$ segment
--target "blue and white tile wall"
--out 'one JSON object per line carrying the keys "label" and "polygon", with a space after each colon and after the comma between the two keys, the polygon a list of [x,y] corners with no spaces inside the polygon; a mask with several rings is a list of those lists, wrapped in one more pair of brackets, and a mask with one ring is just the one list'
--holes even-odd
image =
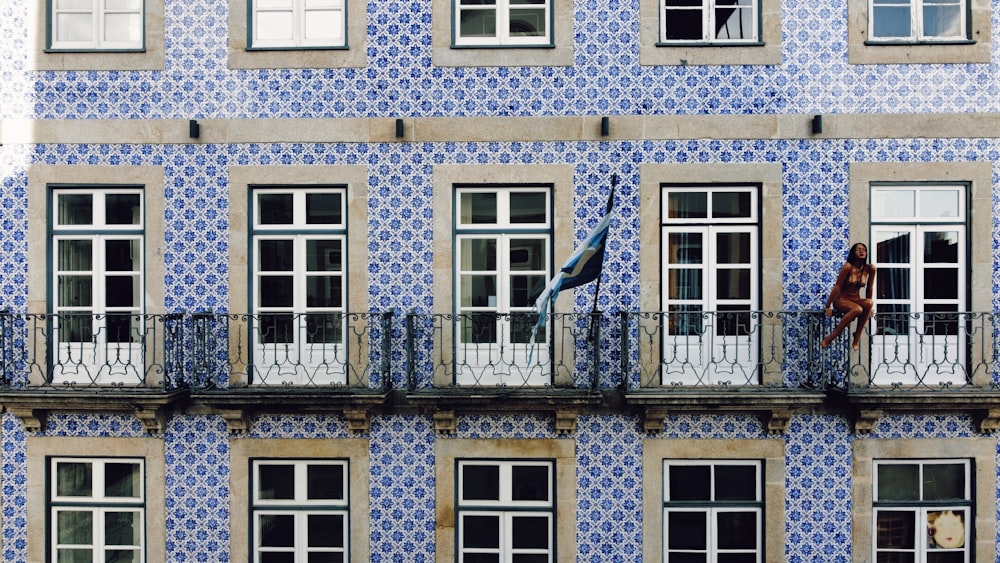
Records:
{"label": "blue and white tile wall", "polygon": [[[847,65],[846,0],[782,2],[784,63],[776,67],[643,67],[638,64],[638,1],[574,1],[574,66],[562,68],[446,68],[430,66],[430,1],[368,1],[368,69],[298,70],[229,70],[226,63],[227,3],[216,0],[165,0],[166,70],[153,72],[29,72],[26,23],[35,2],[15,0],[0,3],[0,119],[81,119],[549,115],[948,112],[1000,111],[1000,75],[995,63],[975,65]],[[368,164],[369,170],[370,310],[431,310],[432,165],[440,163],[572,163],[575,167],[575,238],[582,239],[592,222],[612,172],[622,180],[601,297],[602,310],[637,308],[638,163],[646,162],[779,162],[783,164],[784,308],[817,308],[847,245],[848,161],[989,161],[994,163],[993,257],[999,261],[1000,142],[995,139],[881,139],[877,140],[797,140],[381,144],[87,145],[0,146],[0,308],[26,308],[26,167],[32,163],[161,165],[166,171],[166,309],[227,309],[228,165],[291,164]],[[578,561],[642,561],[642,436],[633,417],[587,415],[577,422]],[[850,431],[846,421],[832,415],[795,416],[787,434],[786,560],[850,561]],[[371,552],[376,561],[434,561],[433,424],[422,416],[386,416],[374,418],[371,431]],[[169,561],[225,561],[228,557],[228,435],[224,421],[210,416],[174,417],[165,432],[168,478],[166,517]],[[25,435],[16,416],[2,415],[0,491],[4,561],[26,561]],[[685,416],[667,419],[663,437],[764,438],[765,432],[753,417]],[[557,437],[550,419],[486,416],[460,418],[458,436],[487,438]],[[881,420],[872,437],[958,437],[972,434],[971,421],[961,417],[909,416]],[[256,419],[249,434],[255,437],[345,437],[347,425],[339,418],[278,416]],[[142,435],[142,426],[128,416],[50,416],[46,434],[83,437]],[[994,10],[992,45],[1000,49],[1000,10]],[[590,297],[580,290],[577,307],[587,309]],[[994,267],[993,295],[1000,294],[1000,275]],[[399,225],[400,209],[412,219]]]}

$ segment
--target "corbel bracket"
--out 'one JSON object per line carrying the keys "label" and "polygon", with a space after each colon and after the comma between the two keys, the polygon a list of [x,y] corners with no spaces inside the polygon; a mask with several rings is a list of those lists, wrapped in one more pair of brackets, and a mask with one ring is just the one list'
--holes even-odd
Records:
{"label": "corbel bracket", "polygon": [[864,409],[859,412],[854,421],[854,432],[860,435],[866,435],[870,434],[877,424],[879,420],[883,415],[883,410]]}
{"label": "corbel bracket", "polygon": [[44,409],[25,407],[7,407],[6,410],[20,419],[22,424],[23,430],[27,433],[34,433],[41,432],[45,429],[47,420],[48,410]]}
{"label": "corbel bracket", "polygon": [[783,409],[774,409],[776,410],[765,411],[762,415],[769,435],[776,436],[785,434],[790,420],[792,416],[792,411]]}
{"label": "corbel bracket", "polygon": [[370,432],[370,421],[368,409],[345,409],[344,413],[347,423],[349,431],[353,434],[364,434]]}
{"label": "corbel bracket", "polygon": [[437,411],[433,413],[433,421],[435,432],[441,435],[453,435],[457,430],[457,418],[453,410],[447,411]]}
{"label": "corbel bracket", "polygon": [[648,407],[643,411],[642,422],[642,431],[649,434],[658,434],[663,431],[664,423],[667,416],[667,409],[660,407]]}
{"label": "corbel bracket", "polygon": [[992,408],[975,413],[975,419],[976,427],[978,432],[985,435],[994,435],[1000,426],[1000,408]]}
{"label": "corbel bracket", "polygon": [[576,432],[577,424],[578,412],[574,410],[557,410],[555,413],[555,429],[559,435],[567,435]]}
{"label": "corbel bracket", "polygon": [[234,408],[232,409],[219,409],[218,413],[226,422],[229,433],[233,435],[242,435],[246,433],[250,426],[248,414],[243,408]]}
{"label": "corbel bracket", "polygon": [[141,421],[145,429],[148,434],[162,434],[166,428],[168,417],[166,410],[163,406],[158,408],[152,409],[135,408],[134,415]]}

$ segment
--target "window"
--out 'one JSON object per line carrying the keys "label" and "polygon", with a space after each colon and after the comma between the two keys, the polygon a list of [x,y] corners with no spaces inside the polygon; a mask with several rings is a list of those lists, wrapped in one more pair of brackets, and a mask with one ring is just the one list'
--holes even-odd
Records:
{"label": "window", "polygon": [[757,41],[759,35],[757,27],[759,21],[757,0],[661,0],[663,12],[660,21],[660,40],[664,42],[744,43]]}
{"label": "window", "polygon": [[50,518],[50,561],[143,561],[145,557],[145,530],[144,460],[139,458],[86,458],[52,457],[48,464],[48,487]]}
{"label": "window", "polygon": [[253,300],[254,367],[252,384],[341,384],[346,383],[344,327],[346,308],[345,246],[346,242],[345,187],[307,187],[257,187],[252,190]]}
{"label": "window", "polygon": [[874,470],[874,559],[937,562],[970,562],[970,552],[966,538],[971,539],[972,514],[970,460],[876,460]]}
{"label": "window", "polygon": [[[517,385],[540,385],[548,382],[546,334],[535,334],[535,341],[530,340],[538,317],[533,312],[535,301],[548,282],[551,259],[551,188],[543,186],[513,186],[509,187],[459,186],[455,193],[455,279],[458,378],[460,384],[495,384],[509,381]],[[529,355],[539,360],[526,368]],[[485,365],[490,367],[486,370],[476,369]]]}
{"label": "window", "polygon": [[964,40],[968,39],[966,19],[968,9],[964,0],[870,0],[870,36],[873,41],[923,41]]}
{"label": "window", "polygon": [[250,0],[250,10],[252,15],[248,48],[267,48],[346,47],[346,33],[345,0]]}
{"label": "window", "polygon": [[966,186],[952,184],[901,185],[875,184],[871,186],[872,261],[877,266],[875,332],[872,348],[873,383],[890,383],[899,382],[933,384],[948,381],[965,383],[964,364],[969,321],[966,296],[968,261],[966,230]]}
{"label": "window", "polygon": [[348,460],[315,460],[259,459],[252,461],[252,511],[253,562],[260,563],[275,561],[351,561],[348,545],[349,533]]}
{"label": "window", "polygon": [[485,2],[481,0],[455,0],[455,45],[496,46],[516,45],[521,46],[542,46],[551,45],[551,13],[553,0],[492,0]]}
{"label": "window", "polygon": [[758,187],[742,185],[683,186],[663,184],[661,242],[663,250],[661,283],[662,309],[664,313],[662,383],[713,384],[725,381],[744,384],[758,382],[753,367],[757,362],[759,341],[758,316],[751,313],[759,310],[759,220]]}
{"label": "window", "polygon": [[141,50],[144,46],[144,23],[143,0],[50,0],[50,48],[54,50]]}
{"label": "window", "polygon": [[554,517],[554,462],[550,460],[531,460],[501,461],[458,460],[457,516],[459,561],[554,561],[553,537],[555,528]]}
{"label": "window", "polygon": [[664,489],[663,507],[664,537],[664,561],[707,561],[712,562],[735,561],[762,561],[762,525],[763,515],[761,461],[689,460],[663,460]]}
{"label": "window", "polygon": [[145,328],[143,301],[144,289],[144,218],[143,189],[134,187],[70,187],[52,189],[51,194],[51,278],[54,343],[52,377],[57,382],[112,384],[139,384],[143,381],[145,360],[142,344]]}

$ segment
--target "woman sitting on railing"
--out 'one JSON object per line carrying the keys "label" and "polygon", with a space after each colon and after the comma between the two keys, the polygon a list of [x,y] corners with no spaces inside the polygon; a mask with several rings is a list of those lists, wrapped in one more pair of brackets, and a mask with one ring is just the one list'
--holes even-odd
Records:
{"label": "woman sitting on railing", "polygon": [[[858,350],[865,325],[873,311],[873,290],[877,267],[868,263],[868,248],[862,243],[856,243],[851,248],[846,261],[839,274],[825,305],[825,314],[831,317],[834,309],[843,316],[833,332],[822,340],[822,347],[826,348],[854,319],[858,318],[858,325],[853,336],[852,349]],[[865,286],[866,299],[861,297],[860,291]]]}

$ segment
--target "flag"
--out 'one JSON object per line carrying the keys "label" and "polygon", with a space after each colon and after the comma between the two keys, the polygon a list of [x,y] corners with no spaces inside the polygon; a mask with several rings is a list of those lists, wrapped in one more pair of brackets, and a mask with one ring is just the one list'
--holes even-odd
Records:
{"label": "flag", "polygon": [[560,291],[577,287],[598,279],[602,271],[606,240],[612,215],[617,175],[612,177],[612,183],[604,215],[601,220],[593,229],[582,244],[569,258],[565,264],[549,282],[536,300],[535,307],[538,314],[538,321],[532,331],[531,342],[534,343],[537,332],[544,328],[546,318],[549,307],[553,305]]}

